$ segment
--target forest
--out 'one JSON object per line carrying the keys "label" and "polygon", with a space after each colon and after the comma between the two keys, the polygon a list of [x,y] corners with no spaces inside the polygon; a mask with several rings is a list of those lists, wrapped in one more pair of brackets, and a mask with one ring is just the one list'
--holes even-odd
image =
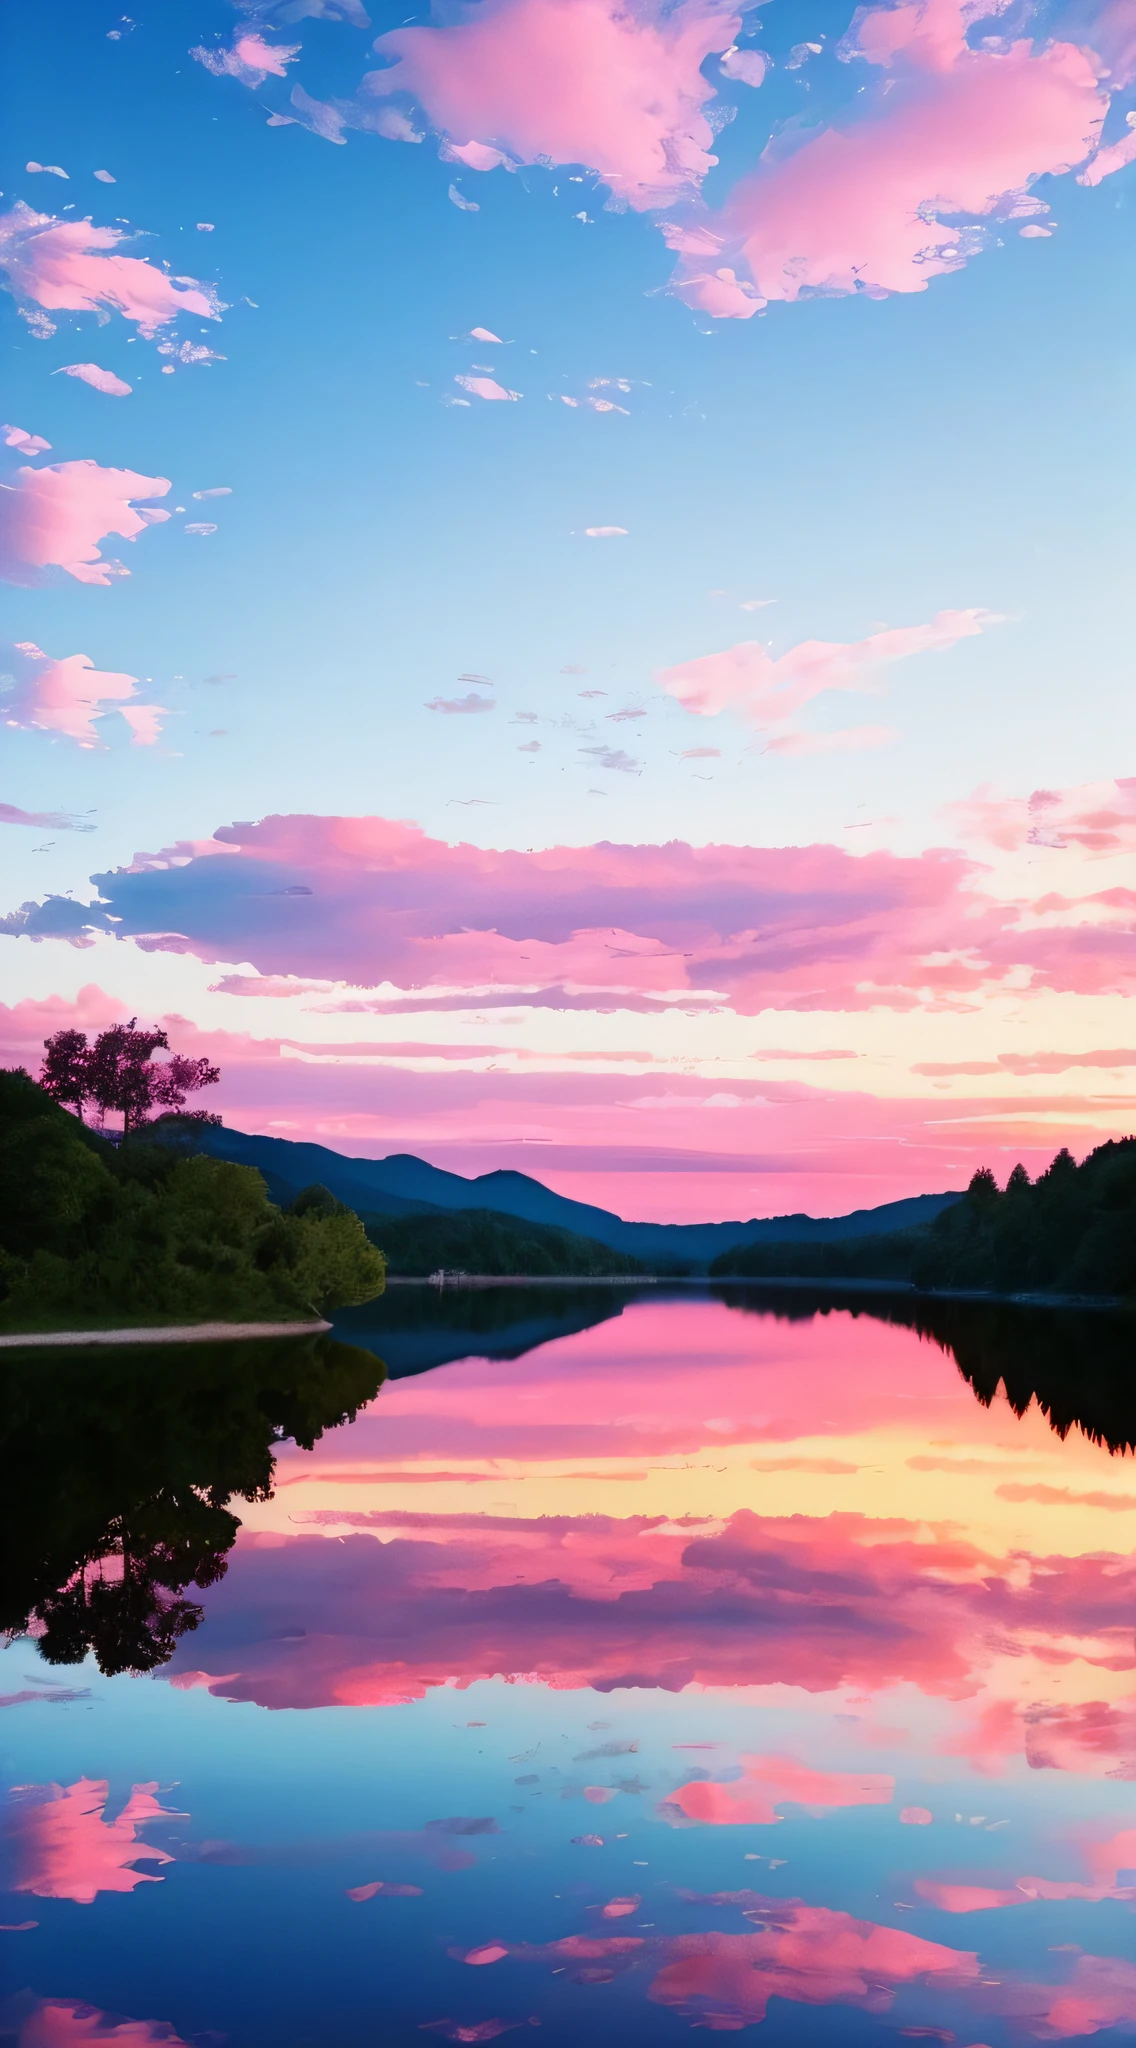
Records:
{"label": "forest", "polygon": [[805,1245],[788,1242],[741,1247],[721,1255],[710,1268],[713,1277],[776,1277],[908,1281],[917,1288],[1122,1298],[1136,1296],[1136,1137],[1102,1144],[1078,1164],[1064,1147],[1034,1183],[1021,1165],[1014,1167],[1003,1190],[988,1167],[976,1171],[964,1196],[929,1223],[887,1236]]}
{"label": "forest", "polygon": [[194,1153],[192,1120],[137,1124],[112,1143],[65,1109],[21,1069],[0,1070],[0,1329],[11,1332],[220,1320],[304,1320],[374,1298],[385,1285],[385,1264],[355,1215],[320,1190],[306,1190],[284,1211],[271,1203],[257,1170]]}
{"label": "forest", "polygon": [[558,1226],[540,1224],[488,1209],[471,1209],[410,1216],[366,1216],[367,1235],[382,1251],[389,1271],[397,1276],[423,1278],[440,1268],[481,1275],[546,1277],[635,1276],[645,1271],[640,1262],[601,1243]]}

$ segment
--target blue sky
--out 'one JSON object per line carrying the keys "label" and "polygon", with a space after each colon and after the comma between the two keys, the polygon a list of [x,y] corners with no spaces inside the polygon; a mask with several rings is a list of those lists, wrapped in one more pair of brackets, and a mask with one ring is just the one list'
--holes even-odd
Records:
{"label": "blue sky", "polygon": [[[520,848],[608,839],[779,845],[817,841],[910,854],[959,839],[951,806],[985,786],[1002,800],[1108,782],[1131,760],[1130,485],[1121,450],[1132,409],[1133,169],[1121,167],[1092,187],[1044,173],[1022,182],[1048,234],[1005,207],[983,216],[984,249],[925,288],[777,300],[756,318],[717,318],[676,298],[660,223],[723,220],[770,138],[781,152],[868,117],[873,68],[834,45],[857,30],[848,7],[779,0],[737,38],[773,60],[760,91],[703,64],[715,119],[733,109],[701,196],[661,209],[604,210],[609,189],[584,165],[531,163],[483,174],[441,156],[426,110],[417,147],[349,129],[340,147],[302,125],[269,126],[298,80],[310,101],[351,103],[374,38],[406,18],[377,13],[370,30],[281,8],[172,3],[132,24],[109,7],[48,1],[10,11],[11,75],[38,81],[11,99],[1,203],[130,229],[122,251],[215,286],[227,307],[219,324],[182,315],[175,333],[225,360],[168,368],[124,318],[60,311],[54,336],[36,339],[7,293],[0,304],[9,420],[51,443],[40,464],[86,460],[171,480],[168,522],[115,549],[131,574],[98,588],[50,567],[5,590],[3,637],[139,678],[137,696],[169,710],[156,745],[138,746],[113,710],[93,751],[28,723],[7,733],[6,799],[34,816],[72,812],[97,830],[6,833],[9,904],[70,889],[136,853],[273,812],[408,818],[437,838]],[[742,706],[709,718],[685,709],[658,674],[756,639],[778,657],[812,639],[843,644],[971,609],[989,615],[976,635],[865,673],[870,694],[824,694],[802,721],[813,738],[852,726],[883,730],[851,751],[777,752]],[[1106,46],[1101,17],[1019,9],[1003,22],[972,18],[955,69],[978,59],[986,30],[1033,37],[1032,54]],[[301,54],[259,88],[210,73],[189,51],[227,52],[251,32]],[[134,387],[117,399],[52,370],[90,358]],[[488,404],[454,379],[488,374],[520,399]],[[464,716],[426,708],[481,692],[496,709]],[[958,15],[956,0],[921,0],[920,24]],[[1110,146],[1127,132],[1118,88],[1103,133]],[[473,0],[518,17],[539,0]],[[583,402],[598,391],[625,410],[596,414]],[[961,156],[985,145],[962,127]]]}

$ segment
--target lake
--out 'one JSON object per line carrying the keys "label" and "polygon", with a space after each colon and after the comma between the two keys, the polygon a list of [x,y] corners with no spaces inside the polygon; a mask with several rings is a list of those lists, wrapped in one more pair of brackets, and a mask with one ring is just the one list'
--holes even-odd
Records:
{"label": "lake", "polygon": [[780,1290],[572,1287],[395,1289],[321,1340],[12,1356],[3,1360],[4,1622],[19,1633],[1,1655],[6,2023],[24,2048],[183,2041],[204,2048],[394,2048],[431,2039],[477,2043],[539,2027],[544,2044],[660,2044],[697,2030],[751,2031],[762,2044],[933,2041],[999,2048],[1136,2027],[1136,1351],[1130,1319]]}

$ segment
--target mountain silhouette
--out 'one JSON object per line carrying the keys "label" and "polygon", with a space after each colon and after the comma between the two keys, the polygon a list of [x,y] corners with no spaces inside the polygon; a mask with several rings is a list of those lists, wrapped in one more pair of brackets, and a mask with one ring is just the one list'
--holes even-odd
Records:
{"label": "mountain silhouette", "polygon": [[502,1168],[470,1179],[434,1166],[412,1154],[394,1154],[379,1160],[346,1156],[319,1145],[249,1134],[222,1125],[199,1127],[193,1142],[213,1155],[258,1168],[274,1200],[288,1204],[303,1187],[317,1181],[361,1215],[399,1216],[485,1208],[527,1221],[559,1226],[642,1260],[650,1270],[701,1269],[721,1253],[736,1245],[777,1241],[820,1242],[885,1234],[930,1220],[961,1197],[959,1191],[925,1194],[836,1217],[816,1218],[803,1214],[715,1223],[675,1224],[629,1221],[605,1209],[561,1196],[527,1174]]}

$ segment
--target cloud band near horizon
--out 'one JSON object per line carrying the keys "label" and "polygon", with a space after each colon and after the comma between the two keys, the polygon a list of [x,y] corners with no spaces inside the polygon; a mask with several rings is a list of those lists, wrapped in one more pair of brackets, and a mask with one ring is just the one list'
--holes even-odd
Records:
{"label": "cloud band near horizon", "polygon": [[[260,975],[314,976],[368,991],[386,985],[467,1003],[499,995],[554,994],[573,1007],[666,1007],[717,1002],[737,1013],[963,1005],[1000,986],[1090,994],[1131,991],[1136,963],[1131,889],[1087,887],[1080,865],[1081,893],[1030,900],[999,892],[977,861],[960,851],[934,846],[920,854],[852,853],[832,846],[596,845],[518,851],[448,844],[398,820],[292,815],[220,827],[210,841],[184,842],[92,879],[99,894],[91,904],[54,896],[12,910],[0,926],[9,936],[63,938],[81,946],[103,931],[152,951],[189,953],[206,962],[251,963]],[[1114,794],[1112,840],[1123,846],[1136,828],[1136,785],[1116,784]],[[1016,831],[1012,807],[988,802],[980,812],[988,835]],[[1043,818],[1068,816],[1070,836],[1078,832],[1076,805],[1043,791]]]}

